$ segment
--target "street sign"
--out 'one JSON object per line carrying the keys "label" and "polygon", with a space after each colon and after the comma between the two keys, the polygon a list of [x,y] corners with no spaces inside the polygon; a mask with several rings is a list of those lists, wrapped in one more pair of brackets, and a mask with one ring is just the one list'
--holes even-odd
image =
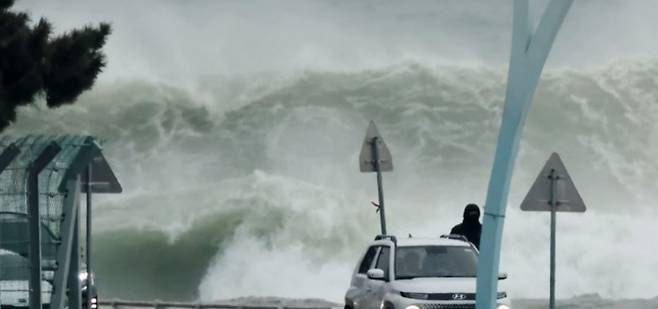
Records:
{"label": "street sign", "polygon": [[549,309],[555,309],[555,287],[556,233],[556,212],[586,212],[586,207],[558,154],[554,152],[549,158],[543,168],[521,205],[521,209],[525,211],[548,211],[551,215],[550,246],[550,280]]}
{"label": "street sign", "polygon": [[572,180],[558,154],[554,152],[548,160],[529,191],[521,205],[521,209],[525,211],[545,211],[549,212],[552,210],[551,203],[552,195],[551,188],[552,178],[551,173],[555,174],[556,180],[555,184],[557,193],[556,198],[556,212],[586,212],[586,207]]}
{"label": "street sign", "polygon": [[379,203],[377,207],[380,215],[381,232],[382,236],[387,234],[386,227],[384,201],[382,179],[381,171],[392,171],[393,169],[391,154],[378,131],[373,121],[371,121],[367,130],[360,155],[359,161],[360,171],[363,172],[376,172],[377,176],[377,182]]}
{"label": "street sign", "polygon": [[371,121],[367,130],[359,158],[360,172],[376,172],[375,162],[373,150],[373,144],[375,144],[379,160],[379,171],[383,172],[392,171],[393,167],[391,154],[383,139],[377,129],[375,122]]}

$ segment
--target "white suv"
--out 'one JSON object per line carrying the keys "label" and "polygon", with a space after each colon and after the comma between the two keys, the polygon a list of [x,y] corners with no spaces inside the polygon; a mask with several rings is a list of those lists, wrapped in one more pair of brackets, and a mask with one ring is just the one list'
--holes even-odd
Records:
{"label": "white suv", "polygon": [[[475,308],[475,297],[478,250],[470,243],[460,236],[452,235],[444,236],[440,238],[410,238],[397,239],[393,236],[377,236],[363,255],[354,271],[350,286],[345,296],[345,309],[414,309]],[[505,290],[498,292],[497,309],[510,309],[510,300]],[[501,274],[498,279],[505,279],[507,275]]]}

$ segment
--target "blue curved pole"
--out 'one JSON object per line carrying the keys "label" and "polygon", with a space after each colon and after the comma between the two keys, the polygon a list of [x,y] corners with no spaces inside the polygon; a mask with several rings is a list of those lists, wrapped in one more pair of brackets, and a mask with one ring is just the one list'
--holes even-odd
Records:
{"label": "blue curved pole", "polygon": [[514,0],[513,38],[506,95],[502,122],[499,134],[492,172],[490,179],[484,213],[477,281],[476,309],[489,309],[496,308],[498,276],[502,235],[509,187],[522,131],[540,76],[556,35],[571,5],[574,0],[552,0],[548,5],[534,34],[531,32],[528,11],[528,0]]}

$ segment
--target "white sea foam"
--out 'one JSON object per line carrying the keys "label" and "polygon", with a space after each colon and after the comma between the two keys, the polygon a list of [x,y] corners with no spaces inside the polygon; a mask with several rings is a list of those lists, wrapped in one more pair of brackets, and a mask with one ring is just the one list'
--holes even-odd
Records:
{"label": "white sea foam", "polygon": [[[438,67],[417,63],[405,63],[367,71],[310,71],[261,87],[255,82],[245,89],[261,89],[260,95],[225,92],[220,79],[217,93],[207,92],[201,97],[184,89],[145,82],[100,84],[77,103],[54,111],[31,108],[21,110],[18,121],[7,133],[90,133],[105,139],[104,151],[125,187],[124,195],[98,198],[96,217],[98,279],[107,296],[123,297],[198,298],[205,301],[245,296],[315,297],[340,302],[359,254],[378,229],[377,217],[369,201],[377,199],[374,175],[358,173],[357,157],[368,119],[375,119],[394,156],[395,172],[384,174],[389,230],[399,235],[441,235],[460,220],[463,205],[484,202],[504,92],[504,73],[488,68]],[[596,291],[605,297],[653,297],[658,288],[652,274],[658,272],[658,257],[655,252],[656,219],[653,198],[657,189],[658,166],[655,162],[658,109],[654,108],[656,93],[655,75],[655,60],[641,66],[614,65],[592,71],[548,71],[541,84],[525,130],[511,194],[505,229],[502,269],[510,274],[510,293],[515,297],[541,297],[546,294],[548,275],[548,215],[519,212],[518,205],[550,152],[559,151],[590,210],[586,213],[558,215],[558,296],[565,297]]]}

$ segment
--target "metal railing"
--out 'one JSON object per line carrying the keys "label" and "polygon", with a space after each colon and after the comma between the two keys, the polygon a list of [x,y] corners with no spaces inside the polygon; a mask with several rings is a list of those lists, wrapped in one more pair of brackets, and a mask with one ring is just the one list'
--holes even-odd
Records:
{"label": "metal railing", "polygon": [[173,302],[151,301],[133,301],[111,300],[109,301],[100,301],[99,303],[101,307],[116,309],[131,308],[142,308],[165,309],[185,308],[204,309],[333,309],[337,307],[325,306],[294,306],[282,304],[278,305],[243,305],[233,304],[211,303],[195,303]]}

